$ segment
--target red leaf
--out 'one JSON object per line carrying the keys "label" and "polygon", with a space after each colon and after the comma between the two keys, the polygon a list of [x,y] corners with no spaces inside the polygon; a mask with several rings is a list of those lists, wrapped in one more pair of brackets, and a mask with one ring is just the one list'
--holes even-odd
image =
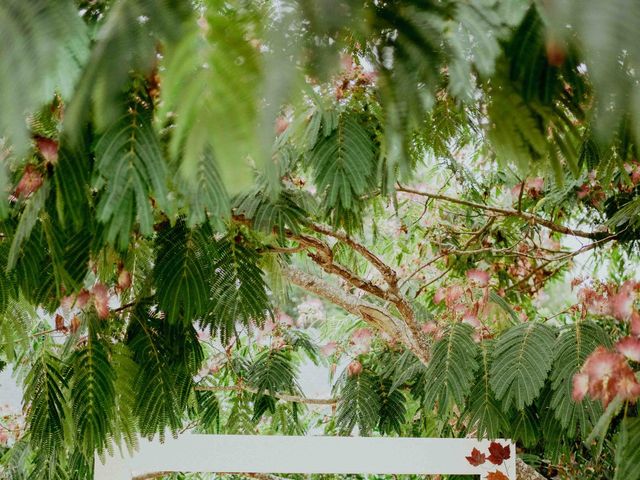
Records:
{"label": "red leaf", "polygon": [[493,472],[489,472],[487,475],[486,480],[509,480],[509,478],[503,473],[497,470]]}
{"label": "red leaf", "polygon": [[470,464],[474,466],[478,466],[485,463],[486,459],[486,458],[485,454],[481,453],[477,448],[473,448],[473,449],[470,456],[465,457]]}
{"label": "red leaf", "polygon": [[503,463],[503,461],[510,458],[510,445],[503,446],[496,442],[491,442],[489,449],[490,455],[487,460],[496,465],[499,465]]}

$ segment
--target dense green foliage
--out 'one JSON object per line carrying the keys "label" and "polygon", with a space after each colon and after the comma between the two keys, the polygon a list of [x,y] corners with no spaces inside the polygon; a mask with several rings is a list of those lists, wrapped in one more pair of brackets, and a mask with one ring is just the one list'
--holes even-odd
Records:
{"label": "dense green foliage", "polygon": [[[637,366],[640,319],[636,306],[640,200],[640,134],[638,6],[634,1],[431,0],[427,1],[286,0],[277,2],[232,0],[3,0],[0,5],[0,268],[0,370],[8,363],[24,386],[24,426],[0,420],[0,474],[12,479],[90,478],[95,455],[136,446],[138,437],[177,435],[184,431],[299,434],[319,430],[329,434],[513,437],[525,459],[543,472],[562,477],[640,479]],[[313,364],[330,371],[334,398],[305,399],[300,370]],[[613,365],[602,387],[589,365],[599,360]]]}

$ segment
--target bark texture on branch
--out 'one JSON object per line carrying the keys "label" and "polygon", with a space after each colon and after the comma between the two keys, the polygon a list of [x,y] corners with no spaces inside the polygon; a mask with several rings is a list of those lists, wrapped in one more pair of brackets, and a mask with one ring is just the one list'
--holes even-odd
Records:
{"label": "bark texture on branch", "polygon": [[372,304],[345,292],[341,289],[321,280],[317,277],[292,267],[285,267],[282,271],[289,281],[297,286],[329,301],[342,308],[348,312],[360,317],[373,327],[400,341],[426,365],[429,360],[429,352],[425,347],[422,339],[416,338],[415,334],[407,325],[406,321],[393,315],[383,307]]}

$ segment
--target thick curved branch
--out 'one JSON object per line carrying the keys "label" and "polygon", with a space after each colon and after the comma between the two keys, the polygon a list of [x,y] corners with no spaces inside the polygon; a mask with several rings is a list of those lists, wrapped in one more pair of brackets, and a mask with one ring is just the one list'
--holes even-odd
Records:
{"label": "thick curved branch", "polygon": [[553,222],[537,215],[532,214],[513,209],[491,206],[465,200],[444,195],[425,192],[405,187],[398,187],[396,191],[422,196],[429,198],[435,199],[496,213],[503,216],[514,217],[518,217],[530,222],[538,224],[556,232],[568,235],[592,239],[600,239],[608,234],[605,232],[588,232],[570,228]]}
{"label": "thick curved branch", "polygon": [[364,246],[357,242],[347,235],[340,232],[336,232],[323,225],[311,223],[310,228],[316,232],[332,237],[345,244],[361,255],[373,265],[381,274],[393,292],[396,291],[398,280],[396,272],[376,255]]}
{"label": "thick curved branch", "polygon": [[[412,344],[416,345],[419,350],[426,352],[428,348],[426,340],[415,320],[415,316],[412,308],[408,301],[401,295],[397,288],[397,279],[394,272],[393,286],[386,290],[358,276],[344,267],[334,262],[332,251],[327,244],[316,238],[304,235],[295,235],[291,233],[287,237],[297,240],[300,244],[307,245],[315,250],[315,253],[307,252],[308,256],[327,273],[338,275],[351,285],[394,305],[403,318],[403,329],[408,329]],[[353,244],[357,244],[359,249],[366,251],[372,257],[376,256],[363,246],[352,241]],[[384,265],[381,260],[377,259],[378,263]]]}
{"label": "thick curved branch", "polygon": [[429,360],[429,352],[424,341],[420,336],[416,336],[416,332],[408,326],[406,319],[395,317],[384,308],[370,303],[347,293],[340,289],[312,275],[291,267],[284,267],[283,272],[290,282],[305,290],[325,299],[352,314],[360,317],[373,327],[384,332],[392,338],[398,339],[426,365]]}

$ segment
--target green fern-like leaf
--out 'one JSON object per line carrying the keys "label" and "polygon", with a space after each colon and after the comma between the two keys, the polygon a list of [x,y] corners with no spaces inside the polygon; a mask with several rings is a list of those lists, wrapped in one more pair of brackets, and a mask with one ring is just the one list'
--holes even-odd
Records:
{"label": "green fern-like leaf", "polygon": [[96,144],[97,169],[100,175],[94,186],[101,191],[101,197],[97,207],[97,219],[107,225],[106,234],[107,240],[124,251],[129,244],[134,225],[138,221],[142,235],[151,235],[153,231],[153,207],[150,197],[154,197],[160,208],[165,207],[167,194],[166,187],[167,171],[159,141],[151,121],[151,113],[136,101],[131,104],[129,111],[109,128]]}
{"label": "green fern-like leaf", "polygon": [[66,136],[61,138],[58,153],[58,161],[54,170],[54,176],[56,199],[56,205],[59,222],[65,227],[69,227],[69,222],[77,229],[86,225],[89,214],[90,182],[92,170],[86,139],[77,139],[73,143]]}
{"label": "green fern-like leaf", "polygon": [[8,254],[7,263],[7,271],[11,270],[16,266],[19,256],[24,250],[24,245],[29,239],[39,219],[39,217],[44,207],[50,191],[49,183],[45,182],[31,197],[27,199],[18,224],[12,239],[11,247]]}
{"label": "green fern-like leaf", "polygon": [[379,414],[380,419],[376,428],[383,434],[388,434],[395,433],[401,435],[406,419],[406,397],[402,390],[398,389],[391,389],[392,385],[392,381],[380,379],[379,388],[380,409]]}
{"label": "green fern-like leaf", "polygon": [[493,346],[493,341],[485,341],[480,344],[479,360],[480,368],[476,379],[476,383],[470,391],[467,408],[465,413],[468,417],[468,429],[475,430],[477,438],[498,438],[505,429],[507,424],[507,420],[500,407],[500,403],[496,399],[490,384],[490,372],[492,360],[491,353]]}
{"label": "green fern-like leaf", "polygon": [[204,155],[211,151],[218,164],[225,185],[233,192],[248,185],[253,175],[246,157],[260,159],[257,143],[256,121],[260,75],[258,50],[249,43],[250,33],[254,19],[249,14],[225,8],[224,2],[214,1],[205,8],[201,22],[206,24],[204,30],[194,19],[188,25],[189,29],[178,44],[167,50],[165,54],[166,62],[162,77],[162,117],[170,112],[175,115],[175,129],[172,134],[170,151],[173,158],[181,158],[182,164],[181,173],[185,179],[195,185],[198,181],[199,166]]}
{"label": "green fern-like leaf", "polygon": [[490,382],[497,399],[501,401],[505,412],[515,405],[516,409],[521,410],[532,403],[538,395],[544,384],[553,361],[553,348],[555,340],[555,331],[550,327],[539,323],[532,322],[521,324],[511,328],[500,336],[494,351]]}
{"label": "green fern-like leaf", "polygon": [[27,415],[27,421],[30,431],[30,442],[32,449],[39,452],[40,456],[54,460],[61,450],[67,437],[69,414],[68,416],[66,392],[68,385],[63,373],[64,364],[44,345],[26,379],[23,401]]}
{"label": "green fern-like leaf", "polygon": [[181,321],[191,323],[202,316],[206,311],[209,301],[207,265],[212,260],[207,257],[205,234],[200,230],[189,230],[183,221],[179,221],[174,227],[168,228],[158,236],[158,252],[153,272],[157,288],[156,293],[159,305],[171,323]]}
{"label": "green fern-like leaf", "polygon": [[[113,365],[110,361],[108,347],[99,340],[94,330],[90,324],[90,332],[86,345],[74,353],[72,360],[72,373],[69,381],[71,386],[70,397],[77,438],[83,452],[87,458],[92,458],[95,451],[102,453],[106,449],[108,437],[112,430],[111,424],[116,405],[115,379],[116,375]],[[89,321],[96,322],[96,318]]]}
{"label": "green fern-like leaf", "polygon": [[515,162],[524,168],[528,166],[530,161],[543,158],[547,152],[547,144],[544,132],[541,131],[536,114],[528,107],[518,93],[507,83],[495,85],[488,111],[491,122],[489,137],[496,151],[499,160],[505,162]]}
{"label": "green fern-like leaf", "polygon": [[373,180],[376,169],[376,147],[369,133],[354,115],[343,114],[332,134],[321,140],[309,153],[309,161],[314,171],[314,181],[319,191],[324,194],[324,203],[327,214],[336,224],[342,223],[349,216],[349,212],[357,211],[361,196],[365,194],[373,184]]}
{"label": "green fern-like leaf", "polygon": [[574,402],[572,398],[572,381],[573,377],[583,365],[588,355],[599,345],[610,346],[610,341],[605,331],[598,325],[589,321],[577,321],[563,329],[555,345],[556,356],[551,373],[551,378],[553,393],[551,400],[551,406],[555,412],[556,419],[566,429],[569,436],[574,436],[579,428],[581,432],[585,433],[590,431],[594,423],[603,413],[600,403],[587,400],[580,403]]}
{"label": "green fern-like leaf", "polygon": [[208,309],[209,313],[201,322],[220,334],[223,342],[227,341],[235,332],[237,322],[243,325],[250,325],[252,321],[260,324],[270,311],[270,306],[261,269],[258,265],[259,254],[240,238],[222,238],[212,246],[212,283],[211,300],[212,306]]}
{"label": "green fern-like leaf", "polygon": [[0,102],[3,106],[0,116],[0,129],[3,137],[8,137],[19,156],[25,153],[30,145],[25,119],[27,114],[34,113],[52,100],[57,90],[67,97],[78,76],[82,64],[86,57],[89,38],[85,26],[77,12],[74,2],[67,0],[52,2],[45,0],[36,0],[25,2],[21,0],[6,0],[0,6],[0,36],[4,52],[0,60]]}
{"label": "green fern-like leaf", "polygon": [[379,378],[373,373],[364,369],[360,374],[346,377],[340,392],[340,399],[336,413],[336,425],[342,434],[350,434],[357,425],[360,435],[368,435],[380,423],[380,414],[381,402],[379,394]]}
{"label": "green fern-like leaf", "polygon": [[202,360],[202,351],[195,331],[191,325],[170,324],[147,311],[147,305],[141,304],[135,310],[127,334],[127,344],[138,367],[134,387],[137,394],[133,411],[138,418],[139,431],[141,435],[148,437],[158,434],[163,438],[167,429],[175,434],[181,425],[189,396],[193,388],[193,377],[197,371]]}
{"label": "green fern-like leaf", "polygon": [[539,425],[539,421],[536,417],[535,412],[530,407],[522,410],[515,412],[514,416],[509,419],[509,433],[510,437],[528,447],[536,446],[540,438]]}
{"label": "green fern-like leaf", "polygon": [[230,213],[230,200],[224,183],[220,174],[218,165],[210,148],[201,154],[195,168],[195,172],[192,179],[187,179],[179,170],[177,181],[178,190],[183,194],[188,211],[187,222],[191,228],[208,220],[212,225],[221,227],[223,220],[227,219]]}
{"label": "green fern-like leaf", "polygon": [[455,404],[460,407],[464,406],[465,398],[470,392],[474,378],[474,374],[478,366],[476,358],[478,348],[472,337],[473,328],[466,324],[459,323],[451,326],[440,340],[434,345],[432,358],[425,374],[426,378],[424,404],[429,408],[433,408],[437,403],[439,411],[446,412]]}
{"label": "green fern-like leaf", "polygon": [[252,417],[252,409],[249,401],[246,395],[235,395],[231,402],[231,407],[225,425],[225,431],[234,434],[255,434],[255,426]]}
{"label": "green fern-like leaf", "polygon": [[114,384],[116,393],[115,402],[115,409],[118,413],[113,419],[113,437],[116,444],[120,447],[126,446],[131,451],[138,446],[137,424],[136,417],[134,410],[136,403],[136,380],[139,374],[139,366],[135,362],[133,358],[133,354],[125,343],[117,343],[111,346],[111,361],[116,375]]}
{"label": "green fern-like leaf", "polygon": [[265,350],[258,355],[256,359],[249,368],[248,376],[248,380],[251,385],[258,390],[258,394],[262,394],[266,392],[277,393],[295,393],[297,389],[295,381],[297,371],[292,361],[290,354],[279,350]]}
{"label": "green fern-like leaf", "polygon": [[92,239],[91,232],[87,229],[81,229],[77,231],[65,230],[57,221],[48,216],[41,220],[56,282],[57,292],[70,292],[79,290],[83,285],[83,281],[89,269],[89,252]]}
{"label": "green fern-like leaf", "polygon": [[614,480],[636,480],[640,479],[640,417],[624,418],[616,446],[616,453],[615,458],[616,468]]}
{"label": "green fern-like leaf", "polygon": [[215,433],[219,431],[220,427],[220,403],[215,393],[211,391],[196,391],[197,412],[200,427],[204,433]]}
{"label": "green fern-like leaf", "polygon": [[46,238],[40,221],[34,226],[34,230],[22,246],[15,268],[15,276],[20,287],[21,294],[35,305],[42,304],[56,308],[52,303],[57,303],[56,281],[52,261],[48,254]]}
{"label": "green fern-like leaf", "polygon": [[275,200],[262,191],[254,191],[241,196],[234,201],[237,213],[243,215],[252,220],[252,227],[267,234],[271,234],[275,229],[281,238],[284,238],[285,228],[297,233],[302,225],[308,223],[308,215],[303,206],[305,193],[282,189]]}
{"label": "green fern-like leaf", "polygon": [[291,354],[278,350],[265,350],[259,354],[255,360],[249,368],[248,375],[248,383],[258,390],[254,399],[254,411],[253,420],[256,421],[267,411],[272,414],[275,413],[276,403],[276,399],[271,395],[277,393],[296,393],[298,390],[295,379],[297,374],[297,370],[292,361]]}

